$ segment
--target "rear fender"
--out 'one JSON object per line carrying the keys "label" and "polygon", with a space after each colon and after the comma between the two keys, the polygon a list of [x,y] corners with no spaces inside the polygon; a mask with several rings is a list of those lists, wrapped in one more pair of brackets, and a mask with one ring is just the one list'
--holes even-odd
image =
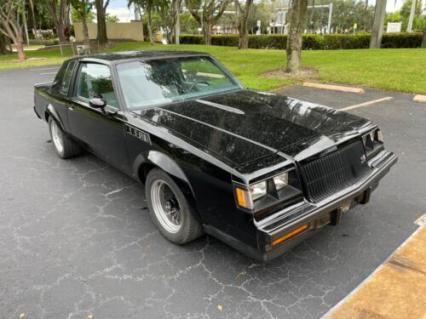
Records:
{"label": "rear fender", "polygon": [[[65,131],[64,125],[63,122],[55,109],[52,104],[48,104],[48,105],[46,108],[46,115],[50,116],[55,120],[63,131]],[[46,116],[46,120],[48,120],[48,117]]]}

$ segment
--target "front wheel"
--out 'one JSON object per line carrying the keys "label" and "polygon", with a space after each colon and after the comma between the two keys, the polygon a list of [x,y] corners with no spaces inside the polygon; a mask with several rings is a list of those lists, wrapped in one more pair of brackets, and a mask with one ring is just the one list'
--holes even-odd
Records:
{"label": "front wheel", "polygon": [[171,177],[161,170],[157,169],[153,169],[148,174],[145,185],[145,192],[151,218],[163,236],[172,242],[178,244],[185,244],[201,236],[202,230],[200,223],[195,218],[191,208],[184,195],[178,186]]}
{"label": "front wheel", "polygon": [[64,159],[76,156],[76,155],[80,154],[81,150],[79,146],[72,140],[66,135],[57,123],[52,117],[49,117],[49,121],[48,121],[50,136],[56,152],[58,156]]}

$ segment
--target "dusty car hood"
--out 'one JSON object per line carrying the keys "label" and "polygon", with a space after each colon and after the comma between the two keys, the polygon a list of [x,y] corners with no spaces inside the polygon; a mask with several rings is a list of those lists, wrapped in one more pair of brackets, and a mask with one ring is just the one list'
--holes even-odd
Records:
{"label": "dusty car hood", "polygon": [[235,163],[240,164],[276,153],[299,160],[333,146],[342,141],[358,135],[361,130],[372,123],[360,117],[326,107],[283,96],[246,90],[235,92],[222,94],[211,97],[177,103],[150,109],[140,112],[141,116],[146,120],[169,129],[214,153],[220,154]]}

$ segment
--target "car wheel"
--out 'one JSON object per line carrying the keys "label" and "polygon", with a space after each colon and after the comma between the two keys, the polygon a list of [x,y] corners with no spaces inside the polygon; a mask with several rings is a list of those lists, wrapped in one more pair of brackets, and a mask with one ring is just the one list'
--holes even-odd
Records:
{"label": "car wheel", "polygon": [[149,173],[146,180],[145,187],[146,197],[151,218],[162,234],[166,238],[172,242],[178,244],[185,244],[201,236],[202,232],[202,228],[200,224],[195,218],[191,207],[180,189],[170,176],[161,170],[157,169],[153,169]]}
{"label": "car wheel", "polygon": [[49,117],[49,122],[48,120],[50,136],[56,152],[58,156],[64,159],[68,158],[73,157],[81,153],[81,149],[78,144],[69,138],[63,131],[57,123],[52,117]]}

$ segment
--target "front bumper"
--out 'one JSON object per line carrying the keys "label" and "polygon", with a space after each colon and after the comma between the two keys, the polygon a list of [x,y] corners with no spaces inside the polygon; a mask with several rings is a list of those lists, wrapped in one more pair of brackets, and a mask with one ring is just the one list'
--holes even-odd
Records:
{"label": "front bumper", "polygon": [[[308,202],[306,200],[276,213],[260,221],[254,221],[257,231],[258,248],[257,249],[215,229],[207,228],[206,232],[218,237],[233,247],[254,258],[260,260],[267,261],[279,256],[313,234],[320,228],[328,224],[337,224],[343,212],[358,203],[364,204],[368,202],[371,193],[377,186],[380,180],[387,174],[389,170],[397,161],[397,156],[391,152],[383,151],[368,162],[373,171],[362,180],[355,184],[338,192],[331,196],[317,203]],[[292,237],[287,236],[292,233],[297,234]],[[300,233],[297,232],[298,229],[304,229]]]}

